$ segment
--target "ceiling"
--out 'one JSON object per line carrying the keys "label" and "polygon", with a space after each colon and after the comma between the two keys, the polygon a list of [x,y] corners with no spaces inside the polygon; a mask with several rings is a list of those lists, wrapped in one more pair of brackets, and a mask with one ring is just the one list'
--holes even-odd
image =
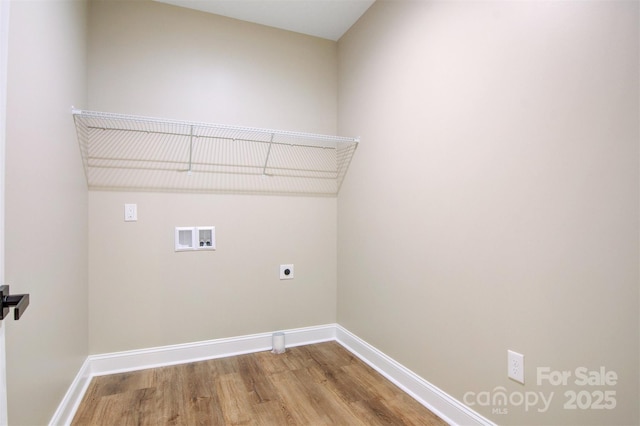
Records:
{"label": "ceiling", "polygon": [[346,32],[376,0],[155,0],[160,2],[202,11],[246,21],[296,32],[336,41]]}

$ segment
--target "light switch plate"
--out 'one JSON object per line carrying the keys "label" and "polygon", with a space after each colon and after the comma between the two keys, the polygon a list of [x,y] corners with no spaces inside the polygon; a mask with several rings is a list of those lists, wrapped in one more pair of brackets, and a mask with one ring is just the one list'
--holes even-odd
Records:
{"label": "light switch plate", "polygon": [[124,220],[127,221],[137,221],[137,205],[135,204],[125,204],[124,211]]}

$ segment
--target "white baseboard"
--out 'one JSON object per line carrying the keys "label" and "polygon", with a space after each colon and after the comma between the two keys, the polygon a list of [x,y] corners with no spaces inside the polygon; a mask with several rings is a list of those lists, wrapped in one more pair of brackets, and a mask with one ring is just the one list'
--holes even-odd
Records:
{"label": "white baseboard", "polygon": [[455,425],[476,425],[495,426],[494,423],[480,415],[449,395],[400,364],[363,340],[348,331],[339,325],[336,325],[336,340],[349,351],[373,368],[416,400],[450,424]]}
{"label": "white baseboard", "polygon": [[90,372],[90,364],[88,359],[84,361],[84,362],[74,380],[70,386],[49,424],[49,426],[64,425],[70,424],[75,414],[90,383],[92,376]]}
{"label": "white baseboard", "polygon": [[[89,356],[78,373],[48,426],[66,425],[70,424],[92,378],[97,376],[199,361],[270,350],[272,341],[272,332],[191,343]],[[469,408],[337,324],[329,324],[321,326],[284,330],[286,348],[328,341],[337,341],[344,347],[402,389],[423,405],[452,425],[495,425]]]}
{"label": "white baseboard", "polygon": [[[251,353],[270,350],[272,345],[272,332],[183,344],[97,355],[88,356],[92,376],[97,376],[172,365]],[[335,324],[284,330],[286,347],[290,347],[327,341],[335,340]]]}

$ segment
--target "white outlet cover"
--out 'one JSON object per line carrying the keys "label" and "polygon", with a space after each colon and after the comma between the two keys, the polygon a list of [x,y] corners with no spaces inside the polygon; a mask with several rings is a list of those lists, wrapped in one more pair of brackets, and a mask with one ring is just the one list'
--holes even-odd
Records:
{"label": "white outlet cover", "polygon": [[524,355],[510,350],[508,350],[508,377],[520,383],[524,384]]}
{"label": "white outlet cover", "polygon": [[289,280],[294,278],[294,265],[292,264],[283,264],[281,265],[280,266],[280,280]]}

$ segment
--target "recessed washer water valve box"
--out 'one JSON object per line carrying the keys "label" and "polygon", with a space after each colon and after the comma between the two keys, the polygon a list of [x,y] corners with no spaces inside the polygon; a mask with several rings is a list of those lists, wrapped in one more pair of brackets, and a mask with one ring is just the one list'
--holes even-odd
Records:
{"label": "recessed washer water valve box", "polygon": [[212,250],[216,250],[215,233],[215,227],[211,226],[202,226],[198,227],[175,227],[175,251],[189,251]]}
{"label": "recessed washer water valve box", "polygon": [[195,232],[195,228],[191,227],[175,227],[175,251],[186,251],[195,249],[195,240],[194,236]]}
{"label": "recessed washer water valve box", "polygon": [[294,277],[294,265],[292,264],[282,264],[284,265],[280,265],[280,280],[286,280],[293,279]]}
{"label": "recessed washer water valve box", "polygon": [[198,240],[196,250],[216,250],[215,235],[215,227],[211,226],[205,227],[196,227]]}

